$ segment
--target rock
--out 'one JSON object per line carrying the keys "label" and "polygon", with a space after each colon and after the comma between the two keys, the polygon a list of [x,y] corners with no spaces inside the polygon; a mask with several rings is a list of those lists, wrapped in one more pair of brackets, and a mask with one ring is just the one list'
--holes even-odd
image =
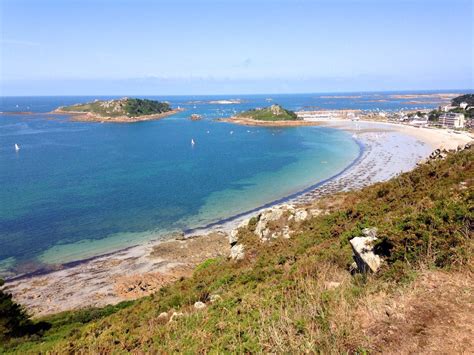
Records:
{"label": "rock", "polygon": [[291,237],[291,232],[288,226],[286,226],[282,229],[281,234],[281,236],[286,239],[290,239]]}
{"label": "rock", "polygon": [[238,243],[238,234],[239,230],[238,229],[234,229],[230,232],[229,237],[229,243],[232,247],[233,246]]}
{"label": "rock", "polygon": [[173,312],[169,320],[169,322],[171,322],[176,319],[181,317],[185,315],[184,314],[180,312]]}
{"label": "rock", "polygon": [[[382,261],[380,257],[373,252],[373,242],[378,239],[374,236],[368,236],[364,237],[356,237],[350,240],[350,243],[353,250],[353,255],[354,259],[357,264],[357,268],[359,272],[366,273],[370,271],[375,272],[380,268]],[[373,234],[374,232],[372,228],[371,231],[367,231],[367,234]]]}
{"label": "rock", "polygon": [[378,231],[376,227],[372,227],[374,228],[365,228],[362,230],[362,234],[367,237],[377,238],[377,232]]}
{"label": "rock", "polygon": [[206,304],[202,302],[199,301],[194,303],[194,308],[198,310],[200,310],[206,308]]}
{"label": "rock", "polygon": [[308,218],[308,212],[305,210],[297,210],[294,215],[294,218],[296,222],[300,222]]}
{"label": "rock", "polygon": [[230,255],[230,258],[234,260],[242,260],[245,256],[244,250],[244,246],[241,244],[237,244],[231,247]]}
{"label": "rock", "polygon": [[168,314],[167,312],[163,312],[159,314],[158,319],[166,319],[168,318]]}
{"label": "rock", "polygon": [[217,302],[217,301],[221,300],[221,296],[217,294],[213,294],[212,296],[211,294],[209,298],[211,303]]}
{"label": "rock", "polygon": [[273,238],[279,237],[278,235],[274,235],[268,226],[269,222],[275,222],[280,220],[284,215],[286,211],[294,210],[292,206],[286,205],[277,206],[267,210],[263,211],[256,225],[254,233],[263,241],[267,241]]}

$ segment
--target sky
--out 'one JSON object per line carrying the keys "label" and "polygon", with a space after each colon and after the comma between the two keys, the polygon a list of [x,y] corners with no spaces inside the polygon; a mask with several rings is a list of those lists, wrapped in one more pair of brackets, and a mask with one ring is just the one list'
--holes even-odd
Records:
{"label": "sky", "polygon": [[0,0],[0,95],[144,95],[233,94],[414,90],[473,89],[474,21],[473,0],[181,0]]}

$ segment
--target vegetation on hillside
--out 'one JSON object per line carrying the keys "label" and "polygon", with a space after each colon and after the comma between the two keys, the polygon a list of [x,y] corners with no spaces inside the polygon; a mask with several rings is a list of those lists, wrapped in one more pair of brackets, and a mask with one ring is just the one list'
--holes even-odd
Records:
{"label": "vegetation on hillside", "polygon": [[236,115],[237,117],[248,118],[256,120],[269,121],[291,121],[298,120],[297,115],[292,111],[284,109],[282,106],[276,104],[269,107],[258,109],[253,109],[240,113]]}
{"label": "vegetation on hillside", "polygon": [[470,106],[474,106],[474,94],[466,94],[457,97],[451,100],[451,104],[454,106],[460,106],[461,103],[465,102]]}
{"label": "vegetation on hillside", "polygon": [[[474,94],[466,94],[456,97],[451,100],[451,104],[454,108],[450,109],[449,112],[454,113],[463,113],[466,119],[473,118],[474,116]],[[439,122],[439,117],[445,112],[440,109],[436,109],[429,112],[429,121],[435,122]],[[468,109],[460,107],[460,104],[464,102],[468,104]]]}
{"label": "vegetation on hillside", "polygon": [[[69,312],[44,319],[53,325],[41,339],[25,337],[5,345],[3,351],[30,352],[88,352],[99,353],[158,350],[164,352],[311,352],[336,353],[380,351],[362,328],[361,313],[369,299],[384,298],[394,295],[416,279],[419,271],[429,269],[468,270],[472,264],[473,246],[472,240],[473,206],[472,182],[474,177],[474,148],[451,154],[443,160],[432,160],[387,182],[377,184],[359,191],[339,194],[319,201],[316,206],[327,212],[291,226],[295,232],[290,239],[279,239],[262,244],[253,233],[254,221],[239,231],[239,242],[246,246],[246,258],[238,262],[222,259],[208,260],[195,270],[194,275],[163,288],[154,295],[107,310],[92,310]],[[367,227],[377,227],[379,239],[375,248],[386,259],[383,268],[375,275],[349,275],[349,265],[353,262],[348,241]],[[159,316],[161,312],[183,312],[182,316],[170,321]],[[195,310],[192,306],[197,300],[209,304],[204,310]],[[210,303],[211,294],[221,296],[216,302]],[[414,331],[423,332],[422,322]],[[95,312],[93,317],[87,316],[90,312]]]}
{"label": "vegetation on hillside", "polygon": [[168,103],[145,99],[127,98],[121,98],[123,99],[105,101],[101,100],[97,100],[89,103],[60,107],[61,111],[92,113],[104,117],[118,117],[120,116],[135,117],[165,113],[171,110],[170,106]]}

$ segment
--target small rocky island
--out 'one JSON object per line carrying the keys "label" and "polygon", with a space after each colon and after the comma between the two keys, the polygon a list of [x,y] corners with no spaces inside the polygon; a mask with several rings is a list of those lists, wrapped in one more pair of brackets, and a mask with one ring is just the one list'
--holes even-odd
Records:
{"label": "small rocky island", "polygon": [[132,98],[125,98],[110,100],[96,100],[92,102],[67,106],[62,106],[51,112],[57,114],[69,114],[73,115],[73,119],[77,121],[100,122],[118,122],[125,123],[160,119],[176,113],[181,109],[172,109],[168,103],[153,100]]}
{"label": "small rocky island", "polygon": [[265,108],[257,108],[242,112],[228,119],[221,119],[221,121],[245,125],[266,126],[291,126],[314,125],[314,122],[307,122],[298,117],[295,112],[288,110],[277,104],[275,104]]}

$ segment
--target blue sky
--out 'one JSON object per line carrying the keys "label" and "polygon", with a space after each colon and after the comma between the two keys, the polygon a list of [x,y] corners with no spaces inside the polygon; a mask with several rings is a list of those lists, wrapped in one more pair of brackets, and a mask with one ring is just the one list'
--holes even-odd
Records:
{"label": "blue sky", "polygon": [[163,1],[129,0],[0,0],[1,8],[1,95],[108,94],[198,94],[324,92],[433,89],[473,89],[473,6],[471,0],[360,0],[356,1],[344,0],[243,0]]}

